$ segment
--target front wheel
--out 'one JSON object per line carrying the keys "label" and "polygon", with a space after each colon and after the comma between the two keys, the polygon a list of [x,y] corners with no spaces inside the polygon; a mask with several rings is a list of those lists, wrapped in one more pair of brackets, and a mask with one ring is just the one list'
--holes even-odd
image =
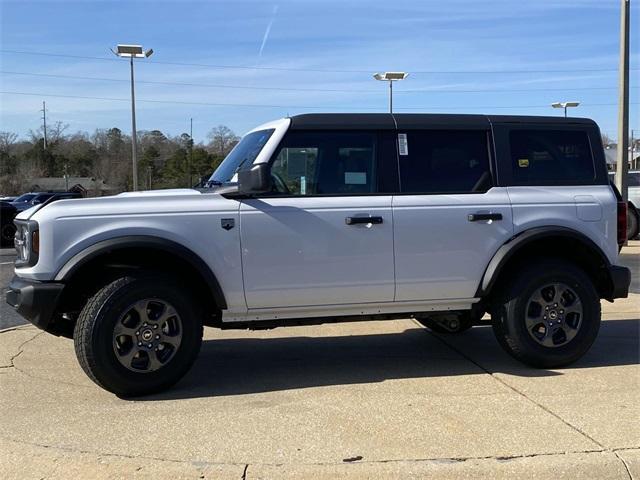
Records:
{"label": "front wheel", "polygon": [[531,366],[542,368],[553,368],[570,364],[584,355],[591,346],[597,336],[601,319],[600,300],[592,282],[585,272],[570,263],[559,260],[547,260],[518,270],[514,276],[501,284],[499,293],[492,308],[492,322],[495,335],[502,347],[515,358]]}
{"label": "front wheel", "polygon": [[170,387],[186,373],[197,357],[202,341],[202,327],[200,311],[194,307],[197,303],[184,287],[165,277],[123,277],[107,285],[91,298],[80,313],[74,332],[74,346],[79,363],[87,375],[102,388],[121,396],[134,396],[154,393]]}

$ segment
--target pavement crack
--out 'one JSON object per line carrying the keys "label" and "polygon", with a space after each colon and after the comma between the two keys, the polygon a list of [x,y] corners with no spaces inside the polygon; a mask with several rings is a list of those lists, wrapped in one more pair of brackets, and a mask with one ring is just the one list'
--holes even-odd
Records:
{"label": "pavement crack", "polygon": [[614,450],[613,453],[622,463],[627,473],[629,480],[633,480],[633,477],[631,473],[628,465],[626,461],[619,455],[617,451]]}
{"label": "pavement crack", "polygon": [[10,357],[8,365],[0,365],[0,369],[11,368],[15,368],[14,362],[23,352],[26,345],[45,332],[36,332],[33,337],[30,338],[19,345],[17,353],[16,353]]}
{"label": "pavement crack", "polygon": [[33,326],[29,324],[25,325],[20,325],[12,327],[10,327],[0,330],[0,334],[8,333],[13,331],[17,331],[28,330],[33,328]]}
{"label": "pavement crack", "polygon": [[[191,464],[200,466],[209,465],[243,466],[242,480],[246,480],[250,464],[242,462],[198,461],[119,453],[109,453],[66,446],[59,446],[21,440],[0,436],[0,439],[15,443],[48,449],[98,456],[167,462],[182,464]],[[494,460],[503,462],[527,458],[561,456],[576,454],[585,454],[609,452],[611,450],[601,449],[585,449],[580,450],[557,452],[550,452],[510,455],[494,455],[459,457],[404,458],[361,461],[355,463],[362,464],[381,464],[411,462],[417,463],[426,462],[463,462],[471,460]],[[337,462],[304,462],[296,465],[319,466],[328,466],[345,465],[343,461]],[[280,467],[287,464],[281,463],[259,462],[251,465]],[[629,470],[625,462],[619,457],[625,466]]]}
{"label": "pavement crack", "polygon": [[458,348],[448,342],[440,336],[435,334],[429,330],[429,332],[432,336],[440,341],[449,348],[491,376],[495,380],[536,406],[547,413],[559,420],[567,426],[600,447],[604,451],[611,451],[608,448],[578,427],[572,424],[548,408],[530,397],[526,394],[502,379],[498,377],[491,371],[476,361]]}

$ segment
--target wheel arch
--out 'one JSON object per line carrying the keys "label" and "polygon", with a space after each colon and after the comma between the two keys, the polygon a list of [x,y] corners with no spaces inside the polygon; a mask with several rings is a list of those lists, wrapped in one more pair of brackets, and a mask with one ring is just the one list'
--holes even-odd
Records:
{"label": "wheel arch", "polygon": [[[93,265],[101,265],[108,261],[116,262],[114,267],[135,267],[136,262],[146,265],[149,261],[154,259],[165,260],[170,259],[170,266],[176,268],[183,266],[189,274],[196,273],[206,285],[208,293],[218,309],[225,309],[227,306],[223,291],[217,278],[204,260],[191,250],[180,244],[170,240],[158,237],[142,235],[119,237],[100,241],[86,248],[69,259],[56,273],[55,281],[67,284],[72,282],[82,272]],[[156,266],[161,270],[169,265],[160,264]],[[123,260],[126,264],[116,264]],[[126,265],[127,261],[132,265]]]}
{"label": "wheel arch", "polygon": [[[493,288],[515,268],[528,257],[543,256],[561,256],[575,263],[586,271],[591,278],[601,298],[609,298],[612,290],[612,280],[609,275],[608,268],[611,264],[602,249],[594,242],[585,235],[573,229],[557,226],[534,228],[524,231],[501,246],[493,256],[485,271],[476,293],[476,297],[485,298],[491,295]],[[551,247],[555,248],[553,252],[547,251]]]}

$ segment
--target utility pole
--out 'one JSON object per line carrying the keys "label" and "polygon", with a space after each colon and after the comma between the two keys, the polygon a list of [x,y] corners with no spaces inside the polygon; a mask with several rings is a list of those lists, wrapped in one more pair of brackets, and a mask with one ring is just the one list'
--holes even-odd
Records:
{"label": "utility pole", "polygon": [[47,135],[46,114],[46,103],[44,100],[42,103],[43,107],[41,111],[43,112],[42,121],[43,119],[43,148],[45,152],[47,148]]}
{"label": "utility pole", "polygon": [[630,9],[630,0],[621,0],[620,54],[619,75],[619,99],[618,132],[617,160],[616,175],[616,185],[622,196],[625,202],[628,200],[628,184],[627,180],[629,148],[629,133],[628,129],[629,117],[629,49]]}
{"label": "utility pole", "polygon": [[192,176],[193,154],[193,120],[194,119],[190,118],[190,141],[189,162],[188,171],[189,181],[188,188],[191,188],[193,185]]}
{"label": "utility pole", "polygon": [[65,191],[69,192],[69,182],[68,169],[68,165],[66,162],[63,167],[64,172],[65,186]]}

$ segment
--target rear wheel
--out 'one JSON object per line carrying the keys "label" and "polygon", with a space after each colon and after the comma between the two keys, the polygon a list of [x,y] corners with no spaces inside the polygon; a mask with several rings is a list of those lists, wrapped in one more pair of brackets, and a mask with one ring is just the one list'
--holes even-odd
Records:
{"label": "rear wheel", "polygon": [[551,368],[563,366],[576,361],[590,348],[598,333],[601,317],[599,297],[589,277],[580,269],[574,265],[560,260],[554,261],[549,260],[520,269],[515,276],[502,284],[500,293],[494,304],[492,311],[492,321],[495,334],[500,344],[510,355],[529,365],[542,368]]}
{"label": "rear wheel", "polygon": [[186,289],[167,278],[137,277],[123,277],[102,288],[87,304],[80,313],[74,332],[74,343],[77,357],[82,368],[93,381],[103,388],[120,396],[132,396],[148,394],[160,391],[174,384],[188,371],[198,354],[202,339],[202,327],[200,311],[193,306],[197,304]]}

